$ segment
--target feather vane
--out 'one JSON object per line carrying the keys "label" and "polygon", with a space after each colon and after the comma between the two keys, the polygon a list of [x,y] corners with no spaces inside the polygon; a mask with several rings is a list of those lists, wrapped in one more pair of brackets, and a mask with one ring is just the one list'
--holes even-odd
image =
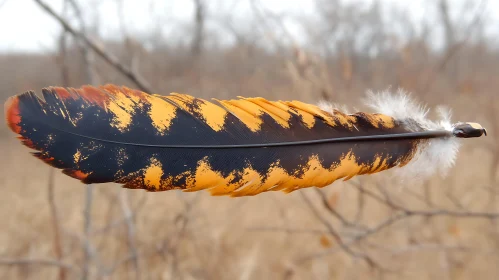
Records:
{"label": "feather vane", "polygon": [[[409,163],[429,140],[421,134],[411,137],[387,137],[429,131],[416,121],[403,120],[379,113],[364,113],[346,114],[337,110],[325,111],[317,106],[296,101],[270,101],[259,97],[209,101],[184,94],[156,95],[113,85],[96,87],[86,86],[79,88],[48,87],[42,90],[44,101],[31,91],[10,98],[5,105],[7,123],[11,130],[17,134],[24,145],[36,150],[33,154],[41,160],[86,184],[112,182],[121,183],[124,187],[154,191],[180,189],[187,191],[209,190],[213,195],[244,196],[279,190],[289,192],[306,187],[324,187],[339,179],[347,180],[357,175],[371,174]],[[322,140],[352,138],[360,140],[329,143]],[[444,131],[441,135],[435,134],[431,137],[452,138],[452,132]],[[468,136],[471,125],[467,124],[462,130]],[[375,139],[361,142],[362,137]],[[478,124],[474,130],[482,129]]]}

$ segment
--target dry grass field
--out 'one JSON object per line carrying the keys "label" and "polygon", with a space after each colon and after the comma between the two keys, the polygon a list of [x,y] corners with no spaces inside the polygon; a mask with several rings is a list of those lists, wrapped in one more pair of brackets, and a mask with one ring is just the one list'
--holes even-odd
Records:
{"label": "dry grass field", "polygon": [[[466,40],[456,39],[442,52],[431,51],[423,34],[370,56],[360,51],[345,50],[327,54],[321,53],[319,43],[312,48],[290,46],[274,41],[280,51],[268,51],[248,34],[239,34],[243,39],[230,48],[206,47],[202,53],[196,54],[196,48],[159,44],[151,50],[142,47],[139,39],[120,42],[101,41],[107,52],[116,55],[124,65],[131,65],[134,59],[141,62],[132,68],[141,73],[157,93],[183,92],[202,97],[231,98],[239,95],[312,102],[326,100],[365,110],[361,100],[366,91],[403,88],[431,107],[443,104],[453,109],[453,121],[477,121],[487,128],[489,137],[464,140],[455,166],[446,177],[434,176],[429,180],[398,181],[390,171],[336,183],[322,189],[310,188],[291,193],[271,192],[251,197],[234,198],[209,196],[208,192],[188,193],[177,191],[150,193],[140,190],[125,190],[114,184],[86,186],[52,169],[30,155],[5,125],[0,126],[0,143],[2,160],[0,164],[0,219],[0,279],[428,279],[497,279],[499,272],[499,145],[496,135],[499,131],[499,79],[499,47],[487,38],[466,38],[465,27],[455,26]],[[0,54],[0,101],[27,90],[41,91],[44,86],[63,84],[76,87],[87,83],[84,54],[78,44],[69,43],[63,49],[39,54],[9,53]],[[96,54],[91,69],[94,84],[113,83],[137,87]],[[363,17],[354,13],[348,18],[340,19],[353,26],[376,26],[377,17]],[[391,41],[376,30],[372,44],[382,46]]]}

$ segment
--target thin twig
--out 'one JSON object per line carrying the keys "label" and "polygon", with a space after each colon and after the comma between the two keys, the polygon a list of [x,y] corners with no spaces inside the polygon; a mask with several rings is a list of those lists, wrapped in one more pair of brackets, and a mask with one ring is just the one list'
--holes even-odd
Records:
{"label": "thin twig", "polygon": [[476,249],[477,248],[463,246],[459,245],[445,245],[437,243],[423,243],[415,245],[412,245],[404,247],[395,247],[383,246],[379,244],[375,243],[368,243],[367,246],[374,248],[378,250],[390,253],[392,255],[399,255],[407,253],[411,253],[417,251],[460,251],[477,253],[484,254],[492,254],[496,251],[492,250],[488,250],[488,251]]}
{"label": "thin twig", "polygon": [[180,212],[174,220],[176,224],[180,223],[180,227],[175,235],[175,237],[170,240],[168,248],[172,257],[172,267],[170,275],[172,279],[176,279],[176,274],[179,270],[178,265],[179,265],[178,256],[178,247],[180,243],[184,237],[187,227],[189,223],[192,219],[192,212],[194,208],[197,204],[199,197],[199,193],[196,193],[194,197],[189,200],[185,198],[185,194],[181,193],[178,193],[183,200],[184,204],[184,208],[182,212]]}
{"label": "thin twig", "polygon": [[354,243],[358,242],[367,237],[374,234],[391,225],[398,221],[408,217],[410,215],[406,213],[399,213],[401,214],[394,215],[389,218],[388,218],[374,227],[367,230],[361,234],[357,235],[356,237],[352,239],[353,244]]}
{"label": "thin twig", "polygon": [[[372,198],[381,204],[386,206],[398,212],[375,226],[364,231],[345,242],[340,243],[340,249],[344,250],[370,236],[375,234],[399,221],[412,217],[421,217],[430,218],[442,216],[465,218],[476,218],[494,220],[499,219],[499,213],[495,212],[478,212],[459,210],[461,211],[443,209],[429,210],[413,210],[394,203],[389,194],[382,187],[378,186],[378,190],[383,194],[383,197],[376,194],[364,188],[360,188],[358,184],[353,183],[353,185],[358,188],[359,192]],[[316,258],[325,256],[333,253],[338,252],[338,248],[334,248],[328,250],[306,256],[299,259],[297,263],[305,262]],[[328,221],[321,217],[319,213],[315,209],[311,201],[306,196],[302,194],[302,196],[314,213],[328,229],[331,227]],[[338,240],[339,236],[336,232],[329,230],[330,234]]]}
{"label": "thin twig", "polygon": [[127,233],[127,241],[130,252],[130,254],[132,257],[131,261],[133,261],[133,265],[135,270],[135,278],[140,279],[141,272],[140,267],[137,248],[135,240],[135,227],[133,219],[134,215],[130,209],[128,193],[125,189],[121,189],[119,195],[120,206],[126,223]]}
{"label": "thin twig", "polygon": [[[85,71],[86,78],[85,79],[88,84],[96,84],[97,78],[93,70],[93,57],[91,53],[88,49],[84,41],[80,38],[76,37],[79,44],[83,59],[84,63]],[[75,0],[68,0],[68,1],[75,12],[77,18],[80,24],[80,34],[86,36],[87,34],[86,27],[80,7]]]}
{"label": "thin twig", "polygon": [[90,264],[93,258],[93,248],[90,239],[90,235],[92,227],[92,217],[91,213],[93,201],[93,194],[94,186],[89,184],[86,188],[85,198],[84,213],[84,239],[83,243],[84,247],[84,261],[82,271],[82,275],[81,279],[84,280],[88,279],[89,271]]}
{"label": "thin twig", "polygon": [[32,265],[51,266],[60,267],[69,270],[76,270],[74,266],[68,263],[62,262],[57,260],[47,259],[34,259],[29,258],[23,259],[16,259],[0,258],[0,265]]}
{"label": "thin twig", "polygon": [[112,264],[109,268],[105,268],[103,267],[99,269],[99,275],[103,277],[109,276],[113,274],[120,266],[125,264],[130,261],[134,260],[138,258],[138,255],[134,255],[130,254],[120,259]]}
{"label": "thin twig", "polygon": [[[54,181],[55,169],[51,168],[49,169],[48,188],[48,198],[49,206],[52,218],[52,222],[54,234],[54,251],[56,258],[58,262],[62,262],[63,256],[64,258],[62,247],[61,237],[61,233],[59,221],[60,221],[60,217],[57,206],[55,201],[54,190],[54,185],[55,187]],[[59,275],[59,279],[62,280],[66,279],[66,274],[65,267],[60,266]]]}
{"label": "thin twig", "polygon": [[326,210],[339,220],[344,226],[356,228],[365,228],[364,226],[359,224],[353,223],[349,221],[344,217],[330,205],[325,194],[319,189],[315,188],[316,193],[320,196],[322,203],[322,204]]}
{"label": "thin twig", "polygon": [[446,216],[453,217],[470,218],[494,219],[499,219],[499,213],[495,212],[484,212],[462,211],[457,211],[442,209],[430,211],[420,210],[405,210],[404,212],[410,216],[420,216],[427,217]]}
{"label": "thin twig", "polygon": [[[55,169],[49,167],[48,180],[48,199],[49,207],[52,218],[52,223],[54,234],[54,252],[57,260],[61,262],[64,256],[61,238],[60,217],[55,198],[55,185],[54,181],[55,173]],[[62,84],[65,87],[69,86],[69,66],[67,56],[67,31],[63,30],[60,37],[59,42],[59,49],[60,69]],[[66,279],[66,272],[64,267],[60,267],[59,274],[59,279],[62,280]],[[66,15],[68,10],[67,1],[64,1],[63,5],[63,14]]]}
{"label": "thin twig", "polygon": [[137,85],[139,89],[145,92],[152,93],[154,92],[148,82],[141,76],[128,67],[124,65],[113,55],[109,53],[99,46],[91,39],[83,33],[75,29],[63,18],[59,15],[49,6],[45,2],[41,0],[34,0],[36,3],[61,24],[61,26],[69,32],[74,36],[80,39],[89,47],[94,51],[107,62],[117,70]]}
{"label": "thin twig", "polygon": [[257,231],[278,232],[282,232],[292,234],[296,233],[303,234],[329,234],[329,232],[324,230],[316,229],[295,229],[291,228],[271,227],[249,227],[245,230],[252,231]]}
{"label": "thin twig", "polygon": [[[111,222],[107,224],[103,227],[94,229],[92,230],[91,235],[97,235],[106,233],[111,230],[120,226],[127,222],[127,218],[123,217],[125,218],[118,219]],[[131,213],[132,215],[131,220],[135,219],[137,212],[141,210],[144,205],[146,204],[147,198],[148,196],[144,195],[139,201],[134,208],[131,209]]]}
{"label": "thin twig", "polygon": [[457,43],[452,45],[447,51],[445,55],[438,65],[438,66],[433,69],[430,73],[423,89],[421,92],[428,92],[431,88],[436,78],[438,73],[444,70],[453,57],[464,47],[470,38],[473,33],[473,28],[477,26],[482,20],[482,14],[486,8],[485,1],[480,1],[478,6],[479,8],[475,14],[473,19],[464,32],[466,35],[464,39]]}
{"label": "thin twig", "polygon": [[356,213],[354,217],[354,223],[358,223],[362,220],[364,212],[365,206],[365,197],[363,192],[361,191],[364,189],[363,185],[359,182],[358,190],[357,205]]}
{"label": "thin twig", "polygon": [[382,197],[364,188],[361,188],[360,185],[354,182],[351,182],[351,184],[355,186],[361,193],[366,195],[374,199],[382,204],[386,205],[391,208],[394,209],[399,209],[401,208],[397,205],[393,204],[393,202],[385,197],[385,198]]}
{"label": "thin twig", "polygon": [[329,232],[335,239],[337,243],[346,253],[355,258],[360,258],[364,260],[372,267],[377,267],[378,265],[374,262],[372,258],[367,255],[353,251],[348,245],[349,244],[344,243],[340,235],[332,226],[318,211],[314,206],[312,201],[302,192],[300,192],[301,196],[315,217],[327,228]]}

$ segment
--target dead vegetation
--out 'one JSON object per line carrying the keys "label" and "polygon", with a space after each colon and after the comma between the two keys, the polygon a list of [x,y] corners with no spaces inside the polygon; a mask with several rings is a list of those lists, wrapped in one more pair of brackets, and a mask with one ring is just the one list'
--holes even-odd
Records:
{"label": "dead vegetation", "polygon": [[[454,120],[478,121],[486,126],[491,137],[464,143],[456,166],[447,177],[421,182],[401,182],[392,180],[388,174],[357,178],[321,189],[308,189],[289,194],[269,193],[243,198],[212,197],[205,193],[164,192],[158,193],[119,189],[117,185],[84,186],[35,160],[4,126],[0,129],[3,163],[0,170],[2,229],[0,236],[0,279],[342,279],[355,278],[412,279],[494,279],[499,275],[498,188],[499,145],[494,135],[498,132],[499,49],[496,42],[485,34],[487,26],[486,1],[468,3],[467,9],[452,17],[450,0],[433,1],[437,21],[414,23],[404,16],[404,11],[393,10],[388,20],[382,8],[394,8],[380,2],[363,8],[338,1],[317,1],[317,17],[302,20],[309,44],[301,45],[287,32],[283,22],[287,15],[272,14],[260,1],[248,1],[257,21],[246,25],[259,27],[246,30],[229,15],[207,13],[207,1],[195,0],[191,42],[170,43],[159,32],[133,37],[122,27],[123,41],[111,41],[98,37],[98,26],[86,23],[83,16],[73,22],[71,15],[93,12],[83,1],[67,0],[61,14],[44,1],[34,0],[49,16],[56,17],[67,31],[61,33],[57,50],[38,54],[0,53],[2,100],[14,94],[51,85],[76,86],[112,82],[159,93],[184,92],[203,97],[231,98],[237,96],[261,96],[271,99],[297,99],[307,102],[322,100],[363,108],[359,101],[367,89],[378,90],[402,87],[430,105],[444,104],[454,109]],[[216,22],[235,39],[231,46],[215,44],[207,20]],[[432,43],[434,26],[442,27],[444,46],[436,49]],[[403,31],[395,33],[394,22]]]}

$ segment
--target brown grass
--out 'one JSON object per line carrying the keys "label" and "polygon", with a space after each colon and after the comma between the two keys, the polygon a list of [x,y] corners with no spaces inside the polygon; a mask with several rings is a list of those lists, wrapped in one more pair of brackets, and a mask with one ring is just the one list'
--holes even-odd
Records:
{"label": "brown grass", "polygon": [[[135,279],[136,266],[133,262],[127,225],[120,203],[120,195],[126,193],[133,216],[133,243],[136,250],[141,279],[206,278],[210,279],[313,278],[339,278],[384,276],[390,279],[410,279],[433,278],[466,279],[478,275],[483,279],[497,275],[498,246],[496,221],[475,218],[437,217],[411,217],[400,221],[374,234],[359,245],[353,246],[354,250],[368,254],[374,259],[379,267],[371,268],[363,260],[353,258],[339,247],[337,241],[314,216],[301,197],[305,195],[311,199],[316,207],[345,239],[355,230],[344,226],[322,206],[321,199],[312,188],[290,194],[269,193],[247,198],[210,197],[207,193],[194,194],[177,192],[149,193],[138,190],[122,190],[116,185],[97,185],[91,214],[93,226],[90,241],[96,254],[89,265],[91,278]],[[349,182],[338,182],[324,189],[329,205],[356,224],[373,227],[389,217],[395,212],[368,196],[362,198],[356,184],[380,194],[378,188],[385,189],[394,200],[410,208],[429,210],[440,208],[491,213],[497,210],[495,185],[489,173],[492,157],[485,144],[489,139],[465,142],[456,167],[446,179],[435,178],[428,182],[411,182],[411,185],[391,182],[384,173]],[[0,204],[3,223],[0,233],[1,259],[35,259],[34,264],[12,264],[0,266],[1,278],[44,279],[55,278],[59,273],[59,266],[36,264],[36,260],[54,260],[58,258],[54,242],[54,229],[47,197],[49,181],[49,168],[31,156],[4,127],[1,141],[3,162],[0,177],[3,193]],[[83,209],[85,186],[57,172],[54,179],[55,197],[61,231],[62,262],[72,266],[66,273],[70,279],[78,276],[84,258]],[[473,95],[447,95],[454,98],[447,103],[454,106],[457,116],[486,123],[491,122],[481,111]],[[288,83],[288,90],[275,90],[270,94],[256,94],[290,99],[295,97],[283,93],[290,91],[299,98],[296,87],[306,87],[301,78],[292,76]],[[27,86],[20,86],[10,93],[22,92]],[[264,77],[255,75],[253,87]],[[314,98],[303,96],[302,101]]]}
{"label": "brown grass", "polygon": [[[268,193],[253,197],[243,198],[212,197],[204,193],[197,194],[176,192],[151,193],[135,190],[121,190],[115,185],[100,185],[95,188],[95,201],[92,209],[93,231],[91,241],[100,257],[91,264],[91,275],[110,275],[112,280],[133,278],[133,263],[124,260],[130,254],[125,225],[118,201],[120,192],[126,192],[130,200],[130,207],[134,210],[135,242],[141,269],[141,279],[201,278],[218,279],[246,279],[279,278],[289,275],[296,279],[313,277],[322,279],[326,278],[371,277],[381,272],[371,268],[361,261],[353,259],[339,249],[335,240],[314,217],[301,198],[301,193],[313,199],[317,208],[322,204],[312,188],[290,194]],[[483,279],[497,275],[498,245],[496,222],[485,219],[467,219],[443,216],[431,218],[415,217],[400,221],[370,237],[358,250],[370,253],[380,265],[395,271],[382,273],[390,279],[410,279],[435,278],[468,279],[478,274]],[[49,168],[32,157],[12,138],[3,140],[5,162],[0,170],[3,193],[0,203],[3,225],[0,233],[1,259],[55,259],[54,234],[46,193]],[[488,156],[483,151],[467,151],[460,155],[458,165],[449,177],[428,182],[433,203],[442,208],[457,208],[444,194],[449,191],[470,211],[497,211],[497,204],[488,202],[492,199],[487,189],[487,170],[480,167],[486,163]],[[83,257],[82,214],[85,186],[57,172],[55,179],[55,193],[62,231],[63,262],[73,265],[75,272],[69,272],[70,279],[74,278]],[[337,182],[323,190],[336,210],[353,220],[358,210],[356,188],[348,183]],[[3,279],[54,279],[58,274],[58,267],[37,265],[8,265],[0,268]],[[420,202],[413,193],[424,195],[424,185],[406,186],[387,183],[386,188],[396,200],[420,209],[433,209]],[[367,197],[358,225],[374,226],[391,215],[390,210]],[[376,190],[376,183],[386,183],[386,178],[381,174],[362,179],[365,188]],[[331,215],[326,218],[340,231],[348,232]],[[327,255],[310,257],[330,251]],[[323,216],[329,214],[322,208]]]}
{"label": "brown grass", "polygon": [[[402,45],[372,57],[349,51],[320,56],[313,48],[302,48],[279,45],[281,52],[271,52],[251,42],[242,41],[230,48],[206,48],[201,56],[194,58],[184,46],[161,46],[149,51],[137,44],[107,43],[107,49],[122,58],[141,61],[137,68],[158,93],[184,92],[203,97],[229,98],[239,95],[314,102],[324,99],[364,109],[359,99],[367,89],[405,88],[430,105],[444,104],[454,109],[454,120],[478,121],[488,128],[489,137],[465,141],[455,167],[447,177],[420,182],[398,182],[391,179],[388,172],[336,183],[321,190],[307,189],[287,194],[274,192],[243,198],[211,197],[206,192],[196,193],[169,192],[149,193],[139,190],[123,190],[113,184],[95,185],[90,217],[91,225],[86,236],[84,228],[85,186],[57,171],[51,182],[49,167],[32,157],[4,125],[0,129],[1,162],[0,167],[0,212],[2,223],[0,234],[0,279],[78,279],[82,274],[87,253],[88,279],[460,279],[496,279],[499,274],[498,187],[499,146],[494,135],[499,132],[497,91],[499,68],[499,52],[487,42],[466,42],[449,58],[447,53],[432,52],[423,38],[415,38]],[[0,55],[0,97],[3,102],[10,96],[24,91],[62,83],[59,53]],[[68,48],[68,84],[77,87],[84,83],[81,56],[77,47]],[[98,58],[94,69],[100,81],[135,86]],[[418,212],[404,213],[398,206]],[[360,234],[366,238],[351,243]],[[51,198],[48,191],[51,185],[54,191]],[[453,68],[449,69],[447,61],[452,61]],[[54,208],[58,218],[54,224]]]}

